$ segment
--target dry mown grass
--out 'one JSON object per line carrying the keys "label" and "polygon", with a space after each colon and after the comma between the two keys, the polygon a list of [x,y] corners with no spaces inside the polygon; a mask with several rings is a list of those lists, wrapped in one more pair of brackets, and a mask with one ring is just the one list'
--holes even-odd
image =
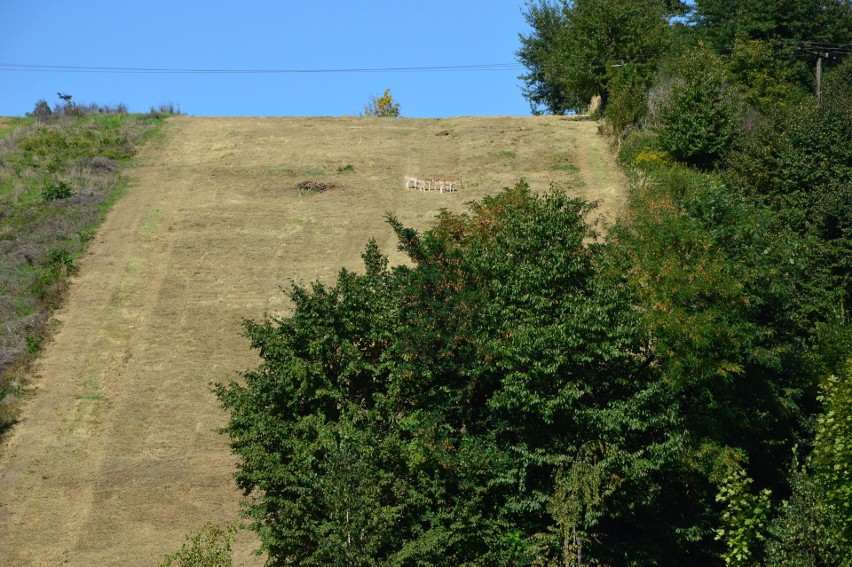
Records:
{"label": "dry mown grass", "polygon": [[[612,216],[620,207],[623,187],[594,123],[555,117],[473,117],[446,119],[282,118],[177,118],[169,120],[161,147],[147,147],[136,158],[127,194],[113,209],[82,260],[53,340],[36,363],[34,384],[39,392],[26,406],[26,420],[16,426],[0,456],[0,556],[12,564],[153,565],[180,546],[185,536],[210,522],[219,524],[237,519],[239,495],[231,479],[234,463],[225,439],[216,432],[226,418],[208,387],[258,363],[241,334],[242,319],[289,313],[290,306],[281,289],[290,280],[332,282],[341,267],[361,270],[363,246],[373,237],[394,264],[405,261],[383,216],[389,212],[414,229],[426,229],[442,209],[463,213],[468,201],[491,195],[525,177],[534,190],[546,191],[552,182],[577,195],[603,202],[600,212]],[[403,190],[404,175],[463,180],[456,193]],[[258,563],[248,554],[255,544],[250,539],[233,543],[236,565]],[[338,185],[337,191],[293,190],[301,183]]]}

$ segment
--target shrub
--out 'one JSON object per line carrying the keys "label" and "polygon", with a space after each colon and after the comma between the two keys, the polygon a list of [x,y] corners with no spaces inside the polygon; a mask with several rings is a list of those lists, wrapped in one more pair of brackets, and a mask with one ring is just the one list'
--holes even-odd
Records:
{"label": "shrub", "polygon": [[231,567],[233,563],[231,555],[231,542],[236,531],[236,526],[230,525],[223,529],[208,522],[201,530],[187,536],[187,541],[178,552],[166,557],[159,567]]}
{"label": "shrub", "polygon": [[177,106],[174,102],[170,101],[169,102],[160,104],[159,107],[151,106],[145,117],[161,119],[170,116],[177,116],[183,114],[179,104]]}
{"label": "shrub", "polygon": [[39,123],[44,123],[49,120],[53,113],[50,108],[50,107],[46,101],[42,99],[37,102],[32,113],[32,114],[36,119]]}
{"label": "shrub", "polygon": [[27,354],[36,354],[41,348],[44,339],[40,336],[30,335],[25,336],[26,348]]}
{"label": "shrub", "polygon": [[399,117],[400,113],[399,104],[393,98],[391,94],[390,89],[386,89],[382,97],[371,96],[369,101],[364,110],[364,116],[369,117]]}
{"label": "shrub", "polygon": [[852,565],[852,358],[840,376],[830,376],[823,385],[823,392],[820,398],[825,407],[825,412],[819,417],[814,456],[815,469],[824,491],[823,496],[826,506],[838,520],[838,543],[849,551],[847,555],[847,563]]}
{"label": "shrub", "polygon": [[640,153],[655,151],[659,150],[656,143],[656,137],[651,133],[646,130],[634,130],[627,135],[621,143],[618,149],[618,159],[622,167],[628,170],[636,166],[635,160]]}
{"label": "shrub", "polygon": [[608,124],[616,137],[621,138],[640,122],[647,110],[647,101],[648,79],[636,71],[635,66],[623,66],[615,68],[612,72],[612,77],[610,81],[611,95],[604,111]]}
{"label": "shrub", "polygon": [[35,277],[30,287],[30,291],[38,298],[43,305],[53,308],[58,306],[62,298],[68,276],[75,274],[78,267],[74,264],[72,253],[65,248],[50,251],[40,263],[35,273]]}
{"label": "shrub", "polygon": [[[783,505],[778,516],[769,528],[770,540],[767,547],[768,564],[809,567],[816,565],[835,565],[843,567],[852,567],[852,357],[841,367],[838,374],[829,376],[823,381],[820,399],[824,409],[817,419],[817,431],[814,451],[803,467],[794,467],[791,474],[792,495]],[[847,326],[846,353],[849,357]]]}
{"label": "shrub", "polygon": [[696,52],[673,61],[659,76],[649,95],[649,120],[651,127],[657,134],[660,147],[678,160],[707,169],[714,166],[731,144],[736,131],[737,113],[736,93],[728,78],[722,58],[709,52]]}
{"label": "shrub", "polygon": [[72,254],[67,248],[60,248],[50,252],[42,263],[42,265],[58,275],[69,275],[75,273],[76,269]]}
{"label": "shrub", "polygon": [[635,166],[642,168],[644,170],[653,170],[673,165],[673,162],[671,158],[666,152],[645,147],[636,155],[633,161]]}
{"label": "shrub", "polygon": [[43,200],[47,201],[51,201],[59,199],[65,199],[71,196],[71,187],[67,182],[60,180],[51,180],[45,185],[41,195]]}

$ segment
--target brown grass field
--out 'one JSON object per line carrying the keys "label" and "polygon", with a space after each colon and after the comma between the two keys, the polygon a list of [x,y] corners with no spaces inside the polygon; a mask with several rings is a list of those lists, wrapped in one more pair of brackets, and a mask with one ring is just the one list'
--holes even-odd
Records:
{"label": "brown grass field", "polygon": [[[233,378],[259,361],[241,334],[241,320],[288,312],[289,304],[281,289],[291,280],[332,282],[340,268],[360,269],[363,246],[373,236],[394,264],[403,261],[383,214],[390,212],[410,226],[425,230],[440,210],[463,211],[466,204],[526,178],[534,190],[546,190],[552,181],[575,195],[603,202],[598,213],[611,218],[624,206],[624,183],[594,122],[566,117],[478,117],[441,119],[285,118],[175,118],[168,121],[165,136],[145,148],[127,173],[132,182],[126,196],[115,205],[90,247],[64,306],[54,317],[55,334],[33,370],[33,393],[0,450],[0,565],[151,566],[181,547],[185,536],[209,522],[221,524],[238,520],[240,495],[231,479],[235,464],[224,437],[216,432],[227,421],[208,385]],[[459,192],[444,194],[403,189],[403,175],[462,179]],[[249,554],[258,542],[244,532],[235,544],[235,565],[259,565],[263,559]],[[303,180],[337,185],[322,194],[292,189]]]}

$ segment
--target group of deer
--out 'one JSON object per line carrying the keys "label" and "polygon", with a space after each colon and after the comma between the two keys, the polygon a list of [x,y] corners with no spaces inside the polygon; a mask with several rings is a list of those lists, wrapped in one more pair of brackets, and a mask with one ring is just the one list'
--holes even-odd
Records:
{"label": "group of deer", "polygon": [[442,193],[447,192],[455,192],[460,180],[437,179],[433,178],[427,179],[410,176],[404,176],[404,185],[405,189],[414,189],[424,191],[429,191],[436,190]]}

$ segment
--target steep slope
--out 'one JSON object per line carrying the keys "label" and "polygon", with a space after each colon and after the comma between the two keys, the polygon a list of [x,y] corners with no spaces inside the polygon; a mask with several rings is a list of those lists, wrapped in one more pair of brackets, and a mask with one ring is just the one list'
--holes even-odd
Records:
{"label": "steep slope", "polygon": [[[373,236],[393,262],[403,261],[382,215],[391,211],[407,224],[424,229],[441,208],[462,212],[466,202],[489,195],[525,176],[534,189],[545,190],[552,181],[585,198],[602,201],[600,213],[611,217],[622,207],[624,184],[593,122],[559,117],[474,117],[437,120],[326,118],[181,118],[170,120],[165,139],[146,150],[130,173],[132,187],[107,218],[74,280],[68,302],[58,314],[55,337],[36,366],[35,393],[0,453],[0,563],[11,565],[153,565],[182,544],[184,535],[208,522],[222,523],[238,519],[239,494],[230,478],[235,462],[217,429],[226,421],[208,384],[227,380],[258,362],[241,335],[241,320],[288,312],[286,299],[279,289],[290,281],[332,281],[340,267],[358,269],[364,245]],[[423,192],[403,189],[404,175],[462,179],[456,193]],[[249,553],[256,544],[247,534],[236,545],[236,564],[259,564]],[[334,185],[322,193],[293,188],[304,180]]]}

